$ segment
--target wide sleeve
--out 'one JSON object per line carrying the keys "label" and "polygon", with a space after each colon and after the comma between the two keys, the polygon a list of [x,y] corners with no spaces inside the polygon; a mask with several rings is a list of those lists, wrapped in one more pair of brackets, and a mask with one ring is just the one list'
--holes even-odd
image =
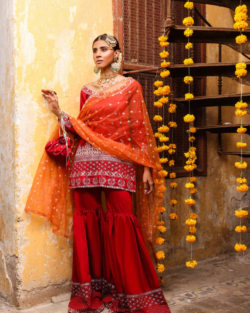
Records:
{"label": "wide sleeve", "polygon": [[[72,124],[67,113],[63,112],[63,114],[62,116],[66,129],[76,134],[76,133]],[[80,112],[81,110],[89,96],[90,96],[90,94],[85,92],[83,87],[82,91],[81,89],[80,98]],[[60,121],[59,122],[60,124]]]}

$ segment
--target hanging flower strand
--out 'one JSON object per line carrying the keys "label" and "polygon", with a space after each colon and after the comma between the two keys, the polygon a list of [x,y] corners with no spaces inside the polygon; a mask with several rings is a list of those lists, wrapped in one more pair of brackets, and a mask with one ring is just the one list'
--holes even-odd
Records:
{"label": "hanging flower strand", "polygon": [[[236,69],[235,73],[236,77],[240,80],[241,88],[241,93],[240,100],[235,105],[236,108],[235,115],[241,118],[241,124],[236,133],[240,134],[240,141],[236,143],[236,147],[240,149],[240,162],[235,162],[235,167],[240,170],[240,177],[235,180],[239,184],[237,187],[237,191],[242,193],[247,192],[249,188],[245,177],[243,177],[243,170],[247,168],[247,163],[242,160],[243,149],[248,145],[243,142],[243,134],[248,130],[242,126],[242,118],[247,114],[247,110],[248,104],[243,102],[242,89],[242,77],[247,75],[247,67],[244,62],[236,63]],[[233,27],[241,32],[236,38],[236,43],[240,45],[240,49],[242,53],[242,45],[246,43],[248,39],[246,35],[242,34],[243,30],[244,32],[248,26],[247,19],[247,9],[246,5],[241,5],[236,8],[234,18],[235,23]],[[235,230],[239,235],[240,242],[235,244],[235,250],[239,252],[245,251],[247,250],[247,246],[241,243],[241,234],[247,231],[246,226],[242,225],[242,219],[248,217],[248,211],[240,209],[237,211],[235,211],[235,215],[240,219],[240,225],[236,226]]]}
{"label": "hanging flower strand", "polygon": [[195,187],[196,178],[192,174],[193,170],[198,166],[195,163],[197,159],[196,152],[196,148],[192,146],[195,139],[194,135],[196,132],[196,128],[192,126],[195,120],[195,116],[190,113],[190,101],[194,100],[194,96],[191,92],[191,85],[193,82],[193,78],[190,74],[190,67],[194,62],[191,56],[191,49],[193,48],[193,44],[190,42],[190,38],[193,34],[193,30],[191,28],[194,24],[194,20],[190,15],[190,11],[194,8],[193,2],[189,1],[184,4],[184,6],[188,11],[188,17],[184,18],[183,23],[188,28],[184,31],[184,35],[189,39],[185,47],[188,51],[188,58],[183,61],[184,65],[188,66],[188,76],[184,77],[184,83],[188,85],[188,93],[185,94],[185,100],[187,100],[189,104],[189,110],[188,114],[184,118],[184,122],[189,124],[188,136],[189,144],[189,151],[184,154],[187,159],[184,169],[189,172],[189,182],[186,183],[185,186],[189,191],[190,194],[188,199],[185,200],[185,204],[189,207],[189,217],[185,224],[189,226],[189,234],[186,238],[186,241],[191,243],[191,256],[190,260],[186,262],[186,266],[190,268],[194,268],[198,263],[193,259],[192,254],[192,245],[196,240],[195,234],[197,230],[195,226],[196,226],[198,217],[195,213],[191,213],[191,209],[195,205],[196,201],[193,199],[193,195],[199,191]]}
{"label": "hanging flower strand", "polygon": [[[158,132],[155,133],[155,137],[158,145],[156,149],[159,153],[163,152],[163,157],[160,158],[159,172],[161,179],[155,179],[156,192],[155,196],[162,197],[163,199],[166,188],[165,185],[165,178],[168,174],[168,172],[162,168],[162,164],[168,163],[168,158],[164,158],[164,152],[168,150],[169,148],[167,144],[169,139],[165,134],[169,131],[168,127],[164,125],[164,106],[169,102],[169,98],[167,97],[170,93],[170,88],[168,85],[164,85],[164,79],[170,75],[170,71],[166,69],[171,64],[165,59],[169,57],[169,52],[165,50],[169,45],[168,38],[163,35],[158,38],[161,47],[163,47],[163,51],[159,53],[162,60],[161,65],[162,70],[160,75],[163,80],[158,80],[154,82],[154,86],[157,88],[154,92],[154,95],[159,98],[154,102],[154,106],[158,108],[158,114],[154,116],[153,120],[159,123],[163,122],[162,126],[158,125]],[[156,240],[156,244],[160,246],[164,245],[165,239],[161,237],[166,231],[165,222],[162,218],[163,213],[167,210],[163,207],[159,207],[158,210],[160,213],[160,219],[157,223],[157,229],[160,234]],[[159,262],[165,259],[165,252],[161,250],[156,253],[156,257],[158,261],[157,266],[157,272],[161,274],[165,271],[164,264]],[[163,111],[163,117],[160,113],[160,107]],[[161,275],[160,280],[162,284],[164,281]]]}

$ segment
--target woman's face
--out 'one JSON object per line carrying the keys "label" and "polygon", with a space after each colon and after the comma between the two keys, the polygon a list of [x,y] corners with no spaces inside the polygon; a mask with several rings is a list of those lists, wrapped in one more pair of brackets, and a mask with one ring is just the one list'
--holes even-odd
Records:
{"label": "woman's face", "polygon": [[97,40],[93,45],[93,58],[96,65],[99,69],[103,69],[107,67],[110,67],[110,65],[114,60],[114,58],[118,56],[120,52],[116,51],[116,52],[108,46],[108,44],[103,40]]}

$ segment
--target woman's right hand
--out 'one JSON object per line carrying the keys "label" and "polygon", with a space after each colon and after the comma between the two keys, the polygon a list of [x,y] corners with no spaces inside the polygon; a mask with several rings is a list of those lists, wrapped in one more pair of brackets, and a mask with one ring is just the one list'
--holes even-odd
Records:
{"label": "woman's right hand", "polygon": [[50,90],[45,90],[43,89],[41,90],[43,94],[41,95],[47,100],[49,107],[49,108],[53,114],[54,113],[58,118],[61,110],[59,106],[58,99],[58,98],[54,91]]}

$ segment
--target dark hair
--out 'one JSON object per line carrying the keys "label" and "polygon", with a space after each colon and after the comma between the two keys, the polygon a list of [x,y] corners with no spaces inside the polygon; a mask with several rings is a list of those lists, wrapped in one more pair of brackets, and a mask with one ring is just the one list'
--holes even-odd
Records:
{"label": "dark hair", "polygon": [[[107,34],[105,34],[107,33],[103,34],[97,37],[93,42],[92,47],[93,45],[93,44],[99,40],[104,40],[105,42],[107,38]],[[115,50],[113,51],[120,50],[121,50],[119,44],[119,43],[116,37],[112,35],[116,40],[117,44],[116,45],[113,49]]]}

